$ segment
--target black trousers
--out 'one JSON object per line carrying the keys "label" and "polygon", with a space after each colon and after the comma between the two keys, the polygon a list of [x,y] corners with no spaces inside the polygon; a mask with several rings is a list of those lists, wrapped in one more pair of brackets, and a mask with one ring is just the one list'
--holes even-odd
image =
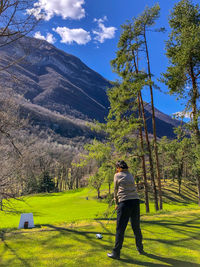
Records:
{"label": "black trousers", "polygon": [[119,203],[117,211],[117,222],[116,233],[115,246],[113,250],[115,253],[119,254],[123,244],[124,237],[124,233],[128,223],[130,217],[132,229],[135,236],[136,246],[138,250],[144,249],[143,248],[142,239],[142,235],[140,227],[140,203],[139,199],[130,199],[132,200],[127,200]]}

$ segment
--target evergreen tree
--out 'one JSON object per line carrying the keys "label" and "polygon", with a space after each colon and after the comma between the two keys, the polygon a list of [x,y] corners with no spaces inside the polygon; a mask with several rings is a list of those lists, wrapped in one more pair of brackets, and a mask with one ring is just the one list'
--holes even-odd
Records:
{"label": "evergreen tree", "polygon": [[[155,158],[156,166],[156,170],[158,185],[159,201],[160,205],[160,209],[164,208],[163,207],[162,198],[162,192],[161,183],[160,172],[159,161],[157,143],[156,127],[155,116],[154,100],[153,93],[153,85],[155,86],[154,81],[153,83],[152,77],[150,59],[147,34],[150,29],[152,32],[152,25],[153,27],[157,18],[158,20],[160,13],[160,7],[158,3],[151,8],[146,8],[143,13],[134,20],[134,28],[136,33],[137,31],[137,35],[140,39],[140,43],[144,50],[147,68],[148,85],[150,90],[151,99],[152,117],[152,124],[153,132],[154,146]],[[159,28],[161,29],[156,29],[156,31],[164,31],[164,28]]]}
{"label": "evergreen tree", "polygon": [[200,70],[200,29],[200,9],[199,5],[195,5],[189,0],[182,0],[174,6],[170,16],[169,23],[172,30],[170,34],[169,39],[166,44],[167,56],[169,59],[169,65],[166,73],[163,74],[163,80],[168,87],[170,93],[178,96],[178,98],[183,98],[187,100],[186,109],[191,111],[191,119],[192,117],[191,126],[192,134],[195,144],[195,158],[193,167],[196,177],[199,200],[199,206],[200,204],[200,174],[199,163],[200,159],[199,155],[200,147],[199,116],[200,114],[199,99],[200,95],[199,92]]}
{"label": "evergreen tree", "polygon": [[[153,89],[152,87],[153,83],[151,75],[149,56],[146,33],[148,29],[154,24],[159,15],[160,5],[155,5],[154,7],[146,9],[142,15],[133,19],[133,22],[129,21],[124,25],[122,26],[123,30],[118,43],[118,50],[115,58],[111,63],[116,73],[123,78],[123,83],[118,87],[122,90],[116,90],[116,87],[110,91],[113,93],[108,95],[111,102],[111,108],[114,112],[109,114],[108,120],[115,114],[115,122],[117,112],[120,114],[118,120],[119,122],[123,116],[121,113],[124,112],[127,117],[132,118],[130,115],[134,113],[137,109],[138,117],[127,129],[134,128],[133,125],[139,130],[140,142],[142,153],[142,165],[146,195],[147,198],[147,183],[144,150],[144,142],[142,132],[142,127],[144,126],[146,142],[147,144],[150,167],[151,178],[153,186],[155,205],[155,210],[159,209],[158,205],[157,190],[154,177],[154,171],[153,162],[150,143],[149,140],[145,115],[144,105],[141,91],[146,85],[150,86],[152,109],[152,116],[154,139],[154,147],[156,162],[157,177],[158,183],[160,203],[160,207],[162,210],[162,196],[160,176],[158,156],[155,121],[155,116],[153,98]],[[145,51],[147,62],[147,72],[139,69],[139,64],[143,66],[145,64],[140,62],[140,54]],[[140,125],[136,125],[139,121]],[[143,125],[141,123],[142,119],[143,121]]]}
{"label": "evergreen tree", "polygon": [[[106,128],[112,143],[113,143],[117,152],[120,153],[120,152],[124,154],[126,158],[131,158],[140,157],[142,166],[143,175],[145,192],[145,198],[146,212],[149,212],[149,205],[148,188],[146,172],[146,168],[144,146],[142,131],[141,120],[141,112],[138,113],[138,107],[140,109],[140,104],[137,92],[133,85],[138,86],[137,81],[134,77],[133,73],[128,73],[128,75],[123,77],[124,78],[123,82],[119,85],[114,87],[109,91],[110,109]],[[138,144],[138,135],[141,141]]]}
{"label": "evergreen tree", "polygon": [[51,177],[50,176],[48,171],[44,171],[41,176],[40,179],[40,192],[48,192],[48,193],[54,190],[55,186],[55,184]]}

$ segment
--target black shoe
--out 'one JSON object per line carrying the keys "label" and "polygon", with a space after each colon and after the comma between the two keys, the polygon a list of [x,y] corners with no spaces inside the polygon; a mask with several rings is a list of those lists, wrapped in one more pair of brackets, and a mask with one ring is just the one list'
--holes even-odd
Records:
{"label": "black shoe", "polygon": [[120,254],[116,253],[117,252],[113,252],[111,253],[107,253],[107,256],[113,259],[115,259],[119,260],[120,258]]}

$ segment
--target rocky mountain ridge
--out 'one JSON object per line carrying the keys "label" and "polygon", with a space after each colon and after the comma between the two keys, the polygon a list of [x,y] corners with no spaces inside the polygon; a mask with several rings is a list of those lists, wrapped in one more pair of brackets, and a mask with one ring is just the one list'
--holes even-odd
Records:
{"label": "rocky mountain ridge", "polygon": [[[0,48],[0,62],[1,68],[11,65],[9,68],[0,72],[1,88],[11,88],[17,94],[21,96],[20,106],[23,114],[29,114],[30,121],[35,125],[38,125],[44,129],[50,129],[64,137],[87,136],[92,138],[94,136],[85,124],[88,121],[97,120],[103,122],[108,112],[109,102],[106,93],[107,89],[111,86],[111,83],[99,74],[88,67],[79,59],[58,49],[45,41],[29,37],[25,37],[18,41],[9,45]],[[173,119],[169,116],[156,109],[157,134],[159,138],[165,135],[169,137],[173,137],[173,127],[179,126],[179,121]],[[146,116],[148,120],[149,131],[152,132],[151,119],[151,111],[150,106],[146,105]]]}

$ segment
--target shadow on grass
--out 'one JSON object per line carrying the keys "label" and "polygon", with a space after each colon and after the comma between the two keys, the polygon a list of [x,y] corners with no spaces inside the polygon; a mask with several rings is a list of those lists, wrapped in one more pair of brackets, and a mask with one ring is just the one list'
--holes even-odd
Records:
{"label": "shadow on grass", "polygon": [[[141,220],[143,224],[157,225],[160,226],[168,228],[172,230],[177,231],[183,230],[186,234],[186,230],[185,232],[184,227],[190,229],[200,229],[200,219],[198,216],[194,218],[183,222],[174,221],[169,219],[170,220],[163,219],[165,220],[152,220],[144,221],[146,220]],[[193,224],[195,223],[199,225],[199,226]],[[200,235],[200,232],[199,233]]]}
{"label": "shadow on grass", "polygon": [[[190,186],[192,185],[189,185],[185,184],[185,187],[191,191],[194,195],[197,195],[197,193],[196,189],[194,189]],[[196,185],[195,186],[196,188]]]}
{"label": "shadow on grass", "polygon": [[[2,241],[4,245],[4,249],[3,253],[5,253],[8,249],[9,251],[9,253],[13,254],[16,258],[17,259],[19,260],[22,265],[20,266],[24,266],[28,267],[31,266],[28,262],[28,261],[21,257],[17,251],[18,250],[15,250],[12,246],[11,247],[8,243],[5,238],[5,233],[7,233],[2,231],[0,236],[1,240]],[[12,262],[11,258],[9,261],[11,264],[7,263],[9,262],[7,261],[6,266],[15,266],[12,263]]]}
{"label": "shadow on grass", "polygon": [[155,267],[164,267],[168,266],[175,267],[200,267],[200,265],[187,261],[178,260],[173,258],[159,256],[154,254],[146,253],[143,255],[154,260],[156,260],[161,262],[163,263],[153,263],[142,260],[142,261],[135,260],[127,257],[126,259],[121,258],[120,261],[122,262],[131,264],[140,266]]}
{"label": "shadow on grass", "polygon": [[[90,252],[93,251],[97,254],[101,251],[106,251],[111,249],[113,244],[113,237],[115,236],[115,232],[111,232],[108,228],[109,221],[105,222],[100,220],[95,222],[97,222],[102,230],[102,235],[107,237],[102,241],[96,238],[97,233],[91,225],[77,227],[61,227],[50,224],[44,224],[40,226],[47,227],[40,230],[36,229],[38,231],[45,232],[56,231],[51,235],[46,234],[45,239],[40,239],[40,246],[48,248],[49,251],[54,251],[62,249],[71,250],[72,251],[77,249],[81,245],[88,243]],[[200,241],[200,233],[199,229],[200,219],[197,214],[196,216],[183,221],[179,221],[175,218],[154,220],[150,221],[142,221],[143,228],[148,225],[153,226],[152,231],[160,227],[163,229],[169,229],[175,232],[186,235],[185,239],[174,239],[170,240],[163,237],[163,239],[157,238],[152,234],[149,238],[144,238],[149,244],[153,241],[158,243],[158,246],[163,244],[170,246],[171,250],[176,245],[184,247],[184,241],[188,241],[187,245],[191,243],[195,239]],[[120,261],[123,265],[130,264],[139,266],[154,267],[164,267],[168,266],[175,267],[200,267],[200,265],[188,261],[165,257],[149,253],[147,253],[143,256],[141,256],[141,260],[137,260],[130,257],[130,255],[122,254],[122,257]],[[19,260],[22,266],[30,266],[29,262],[20,255],[13,245],[12,247],[8,241],[7,243],[5,234],[9,232],[4,231],[0,236],[4,246],[3,254],[8,251],[15,256],[15,259]],[[59,241],[60,236],[73,239],[74,243],[73,242],[61,244]],[[26,238],[31,242],[35,239],[33,231],[30,235],[26,235]],[[7,261],[7,266],[13,266],[9,258]],[[133,238],[133,236],[125,234],[125,238]],[[148,262],[148,258],[155,261],[156,262]],[[37,228],[41,227],[37,224]]]}
{"label": "shadow on grass", "polygon": [[[83,235],[87,237],[88,235],[92,234],[96,235],[97,233],[98,232],[90,231],[81,231],[74,229],[67,228],[63,227],[60,227],[49,224],[44,224],[41,226],[45,226],[50,228],[51,229],[45,231],[49,231],[53,230],[58,231],[64,233],[70,233],[78,235]],[[106,235],[110,235],[115,236],[115,234],[110,232],[111,231],[108,231],[106,227],[105,228],[103,223],[99,222],[103,228],[104,229],[104,233],[102,234]],[[105,231],[106,229],[106,233]],[[92,236],[91,238],[93,238]]]}
{"label": "shadow on grass", "polygon": [[116,221],[116,217],[114,218],[102,217],[98,217],[100,218],[95,218],[94,220],[99,222],[100,221]]}
{"label": "shadow on grass", "polygon": [[[145,221],[141,222],[144,224],[148,224],[152,226],[154,225],[156,228],[156,226],[168,229],[169,230],[181,235],[182,237],[184,234],[184,237],[176,239],[177,238],[170,239],[164,237],[166,236],[163,236],[163,238],[146,238],[144,239],[150,242],[155,241],[153,242],[158,242],[162,244],[171,246],[173,250],[173,246],[185,247],[186,249],[188,246],[188,242],[191,243],[194,248],[196,245],[196,250],[199,247],[197,243],[195,245],[195,241],[199,241],[200,241],[200,230],[199,232],[200,226],[200,218],[197,216],[193,217],[195,218],[183,222],[179,222],[172,220],[167,220],[149,221]],[[167,232],[166,230],[166,234],[167,236]]]}
{"label": "shadow on grass", "polygon": [[[175,189],[168,189],[170,188],[163,190],[163,197],[164,197],[169,200],[174,202],[185,203],[194,203],[192,202],[196,201],[196,197],[195,196],[190,194],[188,197],[187,195],[182,193],[184,190],[179,194],[177,194],[177,190]],[[169,196],[169,191],[172,194],[170,195]],[[181,198],[182,200],[179,199]]]}
{"label": "shadow on grass", "polygon": [[[95,248],[95,252],[98,250],[106,251],[111,249],[110,244],[111,243],[107,240],[107,238],[104,239],[105,236],[114,237],[116,233],[112,233],[106,229],[104,229],[101,233],[103,236],[103,242],[102,239],[99,239],[95,236],[100,232],[95,231],[85,230],[78,230],[71,228],[60,227],[49,224],[44,224],[41,226],[45,226],[49,228],[41,231],[53,231],[58,232],[53,236],[54,240],[55,240],[61,236],[66,235],[66,238],[69,237],[69,233],[71,238],[79,244],[83,244],[88,243],[86,244],[91,245],[92,248]],[[49,243],[49,239],[47,239],[41,243],[43,244],[41,245],[45,245]],[[54,248],[55,244],[52,245],[54,246],[50,249]],[[57,245],[55,248],[57,249],[58,247]],[[71,245],[72,247],[75,245]],[[76,248],[74,247],[74,249],[78,249]],[[52,241],[52,236],[51,239]],[[62,247],[61,245],[60,248]]]}

